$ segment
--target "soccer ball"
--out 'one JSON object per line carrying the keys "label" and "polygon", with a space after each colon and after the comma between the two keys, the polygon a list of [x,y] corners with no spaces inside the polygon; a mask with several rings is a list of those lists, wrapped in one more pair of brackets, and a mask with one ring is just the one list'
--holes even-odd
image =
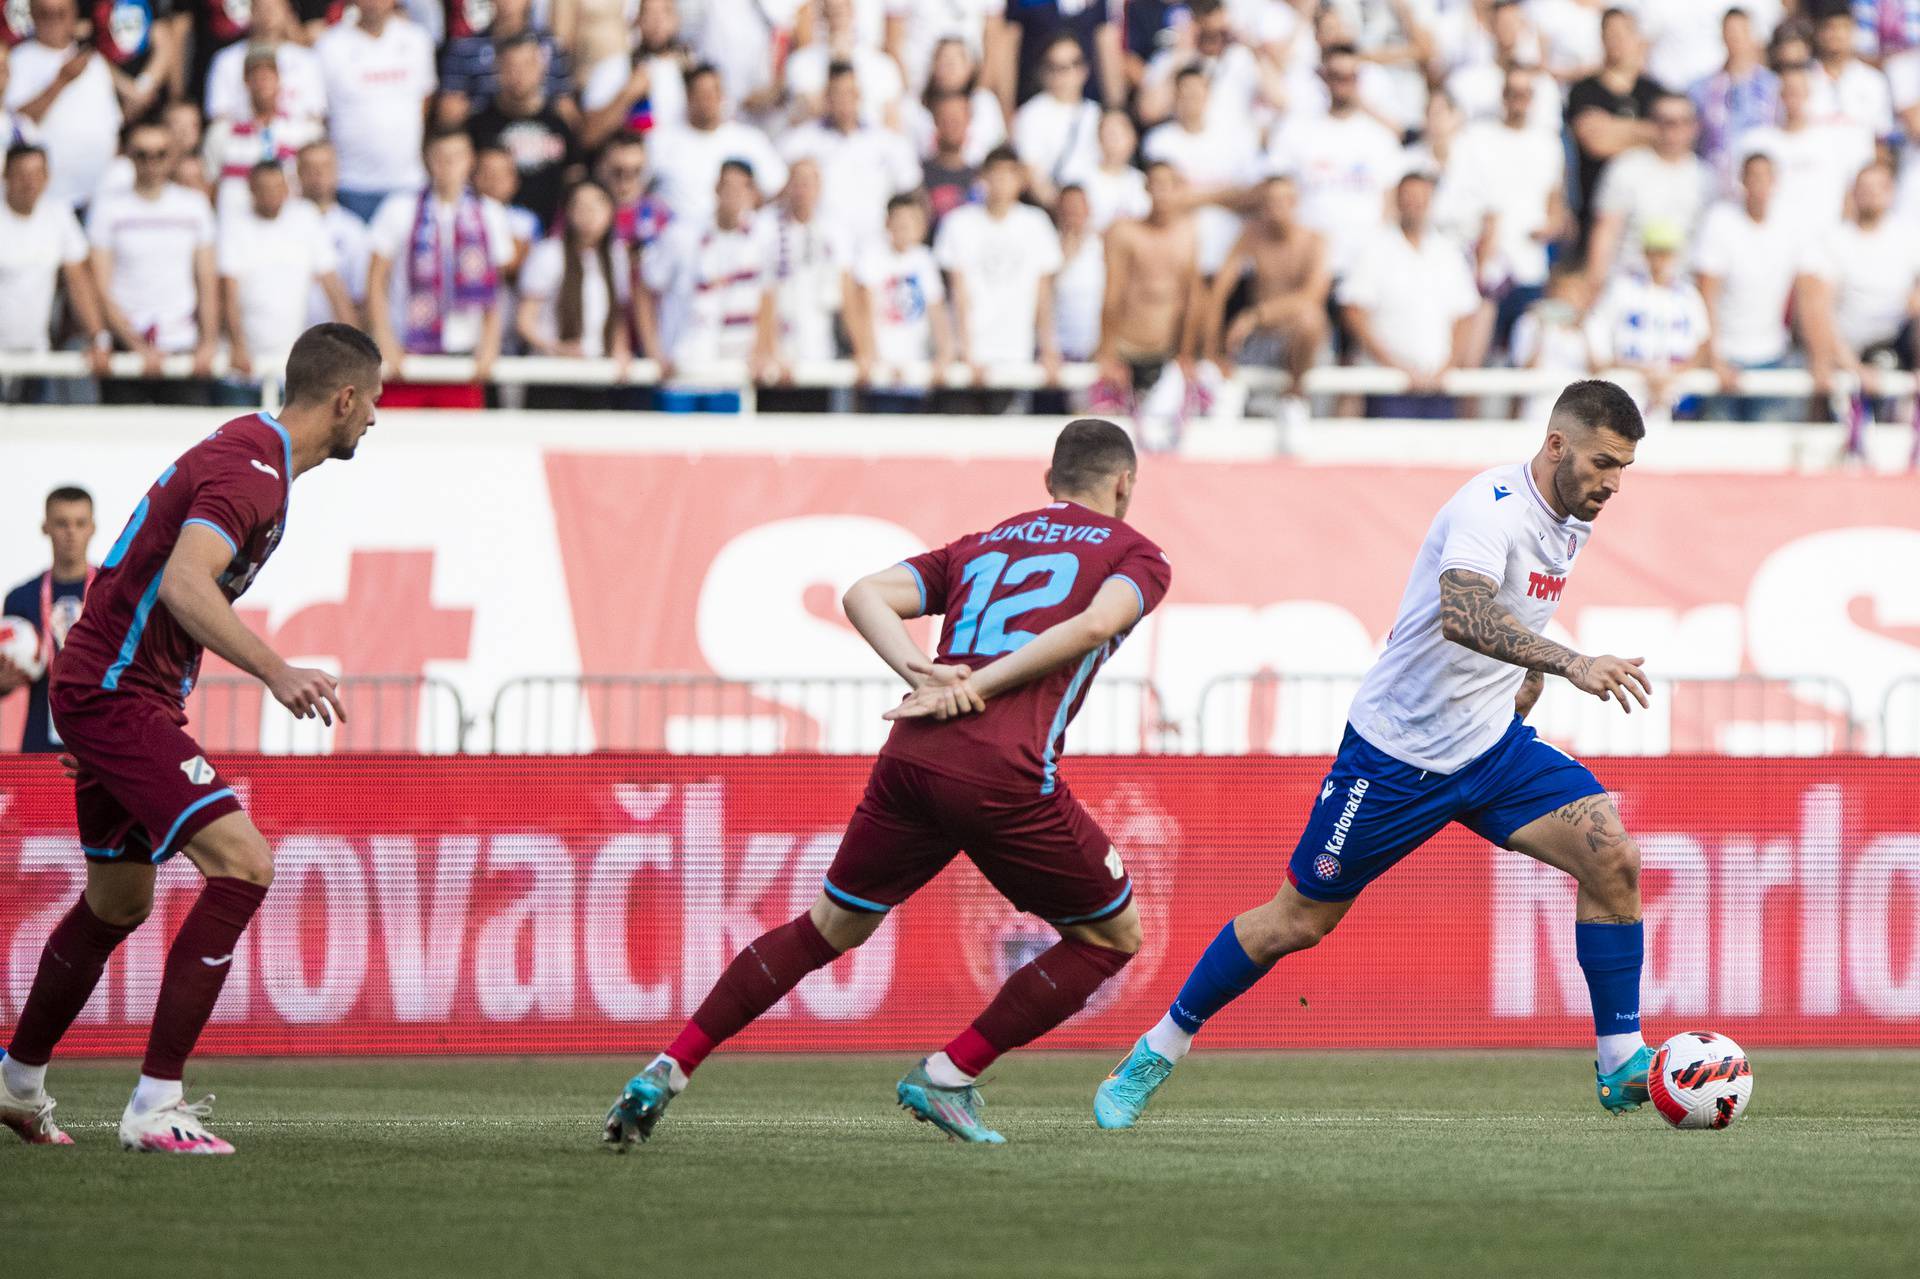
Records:
{"label": "soccer ball", "polygon": [[10,615],[0,618],[0,654],[25,673],[30,680],[37,681],[44,673],[45,667],[41,657],[41,638],[36,628],[26,619],[18,616]]}
{"label": "soccer ball", "polygon": [[1729,1127],[1746,1108],[1753,1089],[1753,1073],[1744,1051],[1732,1040],[1716,1033],[1695,1031],[1673,1036],[1657,1049],[1647,1078],[1650,1102],[1673,1127],[1684,1129],[1723,1129]]}

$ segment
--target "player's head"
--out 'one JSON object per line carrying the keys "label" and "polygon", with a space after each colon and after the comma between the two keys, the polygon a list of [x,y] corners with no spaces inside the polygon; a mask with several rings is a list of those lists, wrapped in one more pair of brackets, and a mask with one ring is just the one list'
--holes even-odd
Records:
{"label": "player's head", "polygon": [[1137,475],[1137,457],[1131,439],[1121,427],[1103,419],[1083,418],[1070,422],[1059,434],[1045,480],[1049,493],[1057,499],[1077,501],[1092,508],[1109,512],[1116,518],[1125,518]]}
{"label": "player's head", "polygon": [[75,486],[62,486],[51,491],[46,497],[42,530],[51,543],[54,566],[68,573],[85,564],[87,549],[95,531],[93,498],[86,489]]}
{"label": "player's head", "polygon": [[1575,381],[1561,393],[1551,413],[1542,454],[1553,466],[1553,486],[1560,505],[1577,519],[1592,521],[1619,487],[1624,469],[1633,462],[1637,444],[1646,434],[1642,416],[1632,397],[1617,384],[1597,379]]}
{"label": "player's head", "polygon": [[914,193],[899,193],[890,198],[887,205],[886,224],[892,246],[901,252],[925,241],[928,214],[919,196]]}
{"label": "player's head", "polygon": [[986,203],[991,207],[1003,210],[1018,200],[1025,185],[1025,169],[1013,147],[1003,144],[991,150],[981,164],[981,175],[986,191]]}
{"label": "player's head", "polygon": [[289,198],[290,188],[284,169],[277,160],[267,159],[254,164],[248,172],[248,187],[255,213],[262,218],[271,219],[277,217]]}
{"label": "player's head", "polygon": [[1159,219],[1172,217],[1179,211],[1186,184],[1179,170],[1163,159],[1156,159],[1148,162],[1145,174],[1145,187],[1150,203],[1150,216]]}
{"label": "player's head", "polygon": [[285,391],[286,411],[313,414],[326,424],[328,456],[336,460],[350,460],[363,434],[373,425],[376,404],[383,388],[380,349],[368,335],[351,325],[326,322],[308,329],[295,343],[288,357]]}
{"label": "player's head", "polygon": [[21,216],[29,215],[37,205],[47,186],[49,175],[47,153],[42,147],[18,141],[7,149],[4,167],[5,196],[8,207]]}

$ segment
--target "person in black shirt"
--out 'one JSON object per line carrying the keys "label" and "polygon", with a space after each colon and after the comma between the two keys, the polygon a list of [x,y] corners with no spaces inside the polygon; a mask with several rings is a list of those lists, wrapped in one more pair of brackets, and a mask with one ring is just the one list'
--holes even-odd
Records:
{"label": "person in black shirt", "polygon": [[922,162],[922,180],[930,208],[929,234],[937,230],[941,219],[955,208],[970,201],[979,176],[978,167],[967,162],[965,147],[971,123],[972,104],[968,95],[960,91],[947,91],[933,97],[930,106],[934,127],[933,150]]}
{"label": "person in black shirt", "polygon": [[1000,93],[1013,86],[1013,99],[1002,104],[1010,122],[1018,105],[1042,90],[1042,62],[1052,41],[1063,33],[1075,39],[1094,74],[1089,77],[1085,94],[1111,107],[1124,105],[1126,94],[1125,57],[1120,23],[1113,15],[1106,0],[1007,0],[1004,20],[1011,38],[1000,41],[994,54],[993,79]]}
{"label": "person in black shirt", "polygon": [[535,214],[544,225],[552,222],[565,188],[584,175],[583,158],[575,131],[545,92],[546,54],[538,37],[528,30],[500,43],[495,56],[500,89],[488,107],[473,118],[470,130],[477,148],[501,148],[512,156],[521,181],[515,203]]}
{"label": "person in black shirt", "polygon": [[1591,230],[1594,198],[1604,166],[1615,156],[1634,147],[1651,144],[1654,132],[1649,116],[1655,99],[1663,93],[1661,86],[1643,74],[1646,46],[1634,15],[1622,8],[1608,9],[1602,17],[1603,65],[1597,74],[1574,83],[1569,90],[1566,115],[1578,153],[1578,185],[1575,208],[1579,218],[1580,246],[1584,252]]}
{"label": "person in black shirt", "polygon": [[174,0],[91,0],[85,11],[91,20],[91,42],[111,67],[124,118],[131,120],[143,115],[164,98],[183,56],[186,14],[175,14]]}

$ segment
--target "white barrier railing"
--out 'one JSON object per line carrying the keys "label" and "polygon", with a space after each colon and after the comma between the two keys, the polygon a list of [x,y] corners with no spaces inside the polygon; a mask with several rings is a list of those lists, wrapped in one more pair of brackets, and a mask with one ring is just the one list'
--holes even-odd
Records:
{"label": "white barrier railing", "polygon": [[[972,388],[1008,391],[1044,389],[1084,390],[1098,381],[1098,367],[1090,363],[1065,364],[1054,379],[1037,363],[994,364],[978,382],[971,367],[958,363],[941,370],[923,362],[891,369],[868,383],[874,389]],[[499,386],[652,386],[662,384],[662,367],[657,361],[521,356],[495,360],[487,381]],[[1441,393],[1463,397],[1504,397],[1554,393],[1573,377],[1564,371],[1499,368],[1453,370],[1441,379]],[[1328,367],[1311,370],[1302,389],[1308,395],[1406,394],[1412,387],[1405,374],[1382,367]],[[34,354],[0,353],[0,377],[88,378],[93,375],[86,355],[74,351]],[[692,388],[754,390],[745,361],[719,361],[668,369],[665,385]],[[1733,394],[1783,398],[1808,397],[1816,391],[1811,373],[1800,369],[1750,370],[1739,375]],[[788,367],[775,386],[801,388],[847,388],[858,384],[852,360],[802,361]],[[476,380],[476,361],[466,356],[410,356],[400,370],[407,381],[461,385]],[[1290,388],[1289,376],[1277,370],[1242,365],[1233,379],[1250,391],[1284,391]],[[1674,395],[1711,395],[1723,393],[1716,374],[1702,368],[1678,375],[1673,384]],[[1907,398],[1916,392],[1915,374],[1889,371],[1878,375],[1877,395]],[[118,379],[150,376],[141,356],[121,352],[109,360],[110,376]],[[169,380],[195,377],[192,357],[176,354],[160,360],[159,375]],[[1643,379],[1633,370],[1617,369],[1602,374],[1635,391],[1643,390]],[[276,397],[275,378],[263,378],[263,396]],[[214,363],[214,377],[228,373],[224,354]],[[1835,390],[1853,390],[1853,380],[1835,377]]]}

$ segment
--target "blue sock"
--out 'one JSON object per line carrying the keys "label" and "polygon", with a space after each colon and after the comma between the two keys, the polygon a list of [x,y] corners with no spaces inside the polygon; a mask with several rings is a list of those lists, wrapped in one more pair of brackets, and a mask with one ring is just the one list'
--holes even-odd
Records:
{"label": "blue sock", "polygon": [[1252,987],[1272,967],[1256,964],[1236,938],[1233,922],[1229,921],[1203,954],[1186,980],[1167,1015],[1187,1033],[1196,1033],[1207,1019]]}
{"label": "blue sock", "polygon": [[1630,923],[1575,923],[1576,955],[1588,985],[1597,1035],[1604,1036],[1640,1033],[1640,990],[1644,948],[1643,924],[1638,921]]}

